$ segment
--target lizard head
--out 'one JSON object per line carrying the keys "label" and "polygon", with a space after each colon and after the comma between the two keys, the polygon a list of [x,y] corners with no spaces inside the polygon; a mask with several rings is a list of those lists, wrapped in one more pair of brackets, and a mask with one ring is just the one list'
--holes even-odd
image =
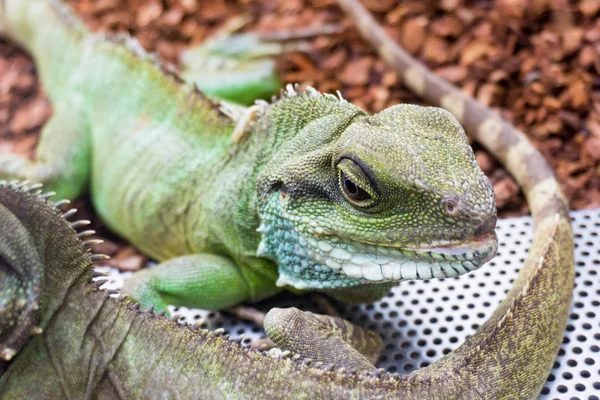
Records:
{"label": "lizard head", "polygon": [[409,105],[397,105],[372,116],[359,114],[343,119],[328,116],[308,123],[288,144],[294,150],[267,167],[271,190],[265,190],[260,208],[262,239],[258,254],[275,259],[279,267],[279,286],[288,285],[300,289],[323,290],[405,280],[452,277],[477,269],[495,255],[497,249],[495,200],[491,183],[479,168],[460,123],[448,112],[438,108]]}

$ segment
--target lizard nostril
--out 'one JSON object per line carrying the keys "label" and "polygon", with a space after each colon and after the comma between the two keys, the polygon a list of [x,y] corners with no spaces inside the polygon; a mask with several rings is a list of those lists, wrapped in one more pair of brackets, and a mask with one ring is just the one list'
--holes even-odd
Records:
{"label": "lizard nostril", "polygon": [[493,232],[495,228],[497,219],[496,216],[490,216],[481,223],[477,228],[474,233],[475,236],[480,236]]}
{"label": "lizard nostril", "polygon": [[452,197],[448,198],[443,199],[442,203],[443,207],[443,211],[448,215],[452,216],[456,216],[460,214],[460,206],[459,202],[456,198]]}

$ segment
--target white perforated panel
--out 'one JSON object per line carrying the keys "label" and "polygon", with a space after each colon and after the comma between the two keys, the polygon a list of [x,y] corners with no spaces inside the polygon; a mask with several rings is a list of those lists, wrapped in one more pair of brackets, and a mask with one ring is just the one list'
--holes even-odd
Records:
{"label": "white perforated panel", "polygon": [[[532,234],[532,220],[528,217],[499,220],[497,230],[500,241],[498,256],[486,266],[465,276],[442,280],[404,282],[379,302],[357,306],[337,306],[342,316],[351,321],[379,332],[384,339],[385,349],[378,363],[389,371],[404,374],[427,365],[456,348],[486,320],[505,296],[516,277],[531,244]],[[564,339],[553,369],[542,392],[541,399],[600,400],[600,277],[598,273],[600,266],[600,208],[599,210],[572,212],[576,245],[576,284],[570,316]],[[242,321],[238,321],[222,313],[171,307],[170,312],[182,315],[182,319],[191,323],[201,321],[202,326],[211,329],[224,328],[233,338],[245,335],[244,344],[265,336],[261,327]],[[309,296],[299,297],[287,293],[261,303],[256,307],[265,311],[276,305],[280,307],[295,306],[304,310],[319,311],[318,307]],[[110,280],[102,288],[119,289],[127,276],[109,268],[97,268],[111,272]]]}

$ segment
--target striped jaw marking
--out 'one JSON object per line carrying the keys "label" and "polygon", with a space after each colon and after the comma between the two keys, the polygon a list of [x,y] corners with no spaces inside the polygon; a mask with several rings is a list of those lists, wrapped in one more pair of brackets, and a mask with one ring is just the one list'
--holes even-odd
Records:
{"label": "striped jaw marking", "polygon": [[289,215],[283,216],[279,213],[263,213],[263,222],[258,230],[263,235],[256,256],[270,258],[277,262],[279,273],[278,286],[291,286],[299,290],[340,288],[368,284],[409,280],[453,277],[467,273],[478,268],[495,256],[498,244],[496,236],[494,232],[466,241],[429,247],[403,248],[370,244],[330,235],[316,234],[300,229]]}
{"label": "striped jaw marking", "polygon": [[309,256],[316,261],[324,264],[334,270],[341,270],[345,275],[358,279],[362,279],[365,283],[419,279],[443,278],[461,275],[477,269],[494,256],[497,250],[497,240],[494,232],[477,239],[451,245],[425,248],[404,249],[366,244],[358,242],[326,239],[316,240],[307,240],[310,245]]}

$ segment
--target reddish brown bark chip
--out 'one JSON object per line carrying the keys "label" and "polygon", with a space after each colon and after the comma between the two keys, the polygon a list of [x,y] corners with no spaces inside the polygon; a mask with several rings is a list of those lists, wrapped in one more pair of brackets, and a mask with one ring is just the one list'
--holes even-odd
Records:
{"label": "reddish brown bark chip", "polygon": [[41,126],[47,119],[51,112],[51,108],[49,103],[44,97],[37,97],[23,107],[19,107],[15,112],[10,122],[10,129],[14,132],[28,131]]}
{"label": "reddish brown bark chip", "polygon": [[147,257],[142,255],[132,246],[129,245],[119,250],[110,260],[104,263],[124,271],[136,271],[140,269],[146,265],[148,261]]}
{"label": "reddish brown bark chip", "polygon": [[371,68],[373,64],[373,59],[367,58],[363,58],[353,62],[347,63],[344,68],[340,77],[340,81],[344,84],[351,86],[358,86],[365,85],[369,83],[369,76]]}
{"label": "reddish brown bark chip", "polygon": [[500,208],[504,207],[508,205],[513,205],[517,204],[521,201],[518,197],[519,189],[517,185],[514,180],[510,177],[506,177],[494,184],[494,191],[496,198],[497,206]]}
{"label": "reddish brown bark chip", "polygon": [[596,163],[600,161],[600,137],[593,137],[586,141],[583,148],[583,158],[590,156],[591,161]]}

